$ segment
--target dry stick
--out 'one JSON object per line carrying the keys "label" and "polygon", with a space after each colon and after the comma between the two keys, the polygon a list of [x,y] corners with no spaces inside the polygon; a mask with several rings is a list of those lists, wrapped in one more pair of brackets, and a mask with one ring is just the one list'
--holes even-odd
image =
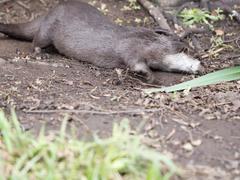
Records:
{"label": "dry stick", "polygon": [[141,81],[141,80],[131,76],[127,76],[131,79],[134,79],[132,80],[139,81],[137,82],[141,85],[151,87],[159,88],[163,87],[159,85],[146,83]]}
{"label": "dry stick", "polygon": [[30,114],[44,114],[59,113],[76,113],[89,114],[106,115],[123,114],[141,114],[145,112],[149,112],[149,113],[153,112],[157,112],[161,110],[162,109],[139,109],[135,110],[131,110],[115,111],[99,111],[83,110],[29,110],[23,111]]}
{"label": "dry stick", "polygon": [[172,31],[166,19],[162,13],[159,7],[154,6],[152,3],[146,0],[137,0],[149,13],[155,20],[158,23],[161,28],[166,29],[170,31]]}
{"label": "dry stick", "polygon": [[27,10],[31,9],[30,8],[30,7],[21,1],[16,1],[16,5],[17,4]]}
{"label": "dry stick", "polygon": [[236,59],[240,57],[240,54],[234,54],[236,55],[232,55],[225,57],[227,60],[232,59]]}
{"label": "dry stick", "polygon": [[15,1],[17,2],[15,3],[21,7],[26,10],[26,12],[27,16],[31,18],[32,14],[30,10],[30,7],[26,4],[21,1]]}

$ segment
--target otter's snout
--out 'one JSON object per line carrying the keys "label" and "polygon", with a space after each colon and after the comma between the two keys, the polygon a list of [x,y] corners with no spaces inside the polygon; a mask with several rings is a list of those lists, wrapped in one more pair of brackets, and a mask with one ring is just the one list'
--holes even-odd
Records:
{"label": "otter's snout", "polygon": [[189,56],[184,53],[176,53],[178,54],[167,55],[164,59],[163,61],[165,65],[168,69],[170,71],[180,71],[189,73],[194,74],[200,73],[205,71],[199,60],[195,59]]}

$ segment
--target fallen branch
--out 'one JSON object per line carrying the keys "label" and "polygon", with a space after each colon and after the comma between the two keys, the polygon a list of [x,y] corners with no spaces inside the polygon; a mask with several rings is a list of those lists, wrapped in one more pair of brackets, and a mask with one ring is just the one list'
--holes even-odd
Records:
{"label": "fallen branch", "polygon": [[105,115],[123,114],[141,114],[145,112],[147,112],[148,113],[161,111],[161,109],[135,109],[133,110],[114,111],[100,111],[82,110],[28,110],[24,111],[25,113],[34,114],[43,114],[60,113],[71,113],[84,114],[88,114]]}
{"label": "fallen branch", "polygon": [[145,8],[158,24],[161,28],[171,31],[172,31],[172,30],[169,25],[160,8],[155,6],[150,2],[147,0],[137,0],[142,6],[143,7]]}

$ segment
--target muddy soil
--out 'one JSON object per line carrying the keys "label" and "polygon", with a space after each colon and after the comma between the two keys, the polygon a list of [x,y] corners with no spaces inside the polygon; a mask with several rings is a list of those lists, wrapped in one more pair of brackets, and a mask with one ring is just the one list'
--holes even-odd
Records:
{"label": "muddy soil", "polygon": [[[24,129],[37,134],[41,126],[45,125],[49,133],[57,131],[65,115],[68,114],[69,124],[75,127],[82,138],[88,138],[92,133],[97,133],[102,137],[110,136],[112,124],[127,118],[135,130],[140,124],[145,123],[142,131],[146,136],[145,143],[168,155],[178,164],[187,170],[183,179],[240,179],[240,81],[225,83],[173,94],[161,93],[153,95],[146,95],[141,90],[151,87],[142,81],[140,77],[121,70],[108,70],[61,56],[53,52],[46,54],[42,57],[34,58],[30,56],[31,43],[13,40],[0,35],[0,108],[7,111],[14,106]],[[220,51],[206,57],[202,56],[201,60],[208,72],[222,68],[232,66],[237,59],[231,58],[239,54],[238,39],[239,25],[232,21],[227,20],[219,24],[219,28],[225,32],[228,43],[233,48],[224,48]],[[42,1],[35,0],[31,1],[19,1],[15,3],[11,1],[0,5],[0,22],[23,22],[42,14],[55,5],[58,1]],[[102,10],[114,21],[127,25],[153,27],[153,21],[143,9],[123,11],[123,6],[128,5],[127,1],[104,0],[91,3]],[[157,86],[165,86],[177,83],[195,77],[191,75],[157,72],[155,74],[159,82]],[[210,46],[210,37],[199,36],[200,44]],[[205,55],[210,53],[205,51]]]}

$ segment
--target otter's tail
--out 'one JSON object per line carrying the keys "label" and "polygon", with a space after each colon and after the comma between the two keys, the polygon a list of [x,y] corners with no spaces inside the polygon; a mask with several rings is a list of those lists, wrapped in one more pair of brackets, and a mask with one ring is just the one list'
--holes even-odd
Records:
{"label": "otter's tail", "polygon": [[32,41],[34,37],[34,36],[38,30],[42,21],[44,17],[40,17],[30,22],[18,24],[6,24],[0,23],[0,33],[2,33],[9,36],[10,37],[17,39],[29,41]]}

